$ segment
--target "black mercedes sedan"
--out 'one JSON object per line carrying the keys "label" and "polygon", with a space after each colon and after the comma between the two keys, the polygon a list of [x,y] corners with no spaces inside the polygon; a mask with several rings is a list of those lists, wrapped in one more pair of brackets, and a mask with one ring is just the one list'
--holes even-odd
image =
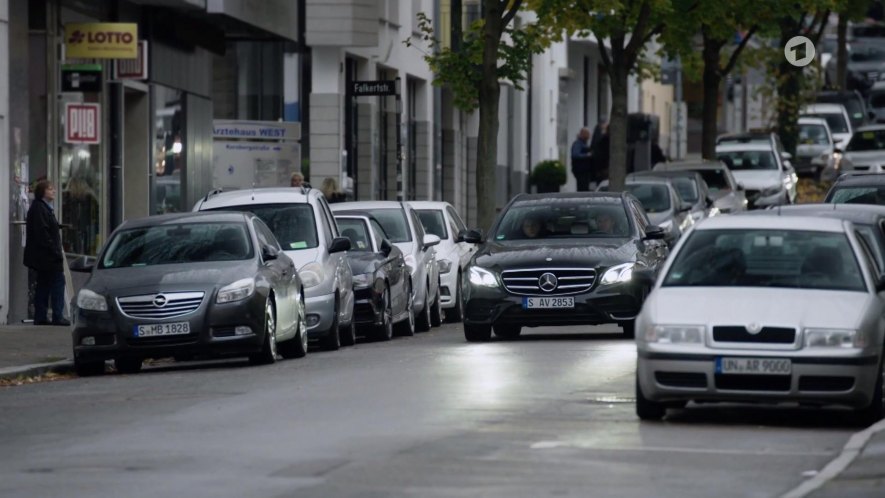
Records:
{"label": "black mercedes sedan", "polygon": [[640,202],[629,193],[568,193],[564,194],[522,194],[515,197],[501,213],[485,239],[477,232],[467,232],[466,241],[482,244],[469,263],[462,290],[465,300],[464,332],[467,340],[473,342],[490,340],[492,330],[499,338],[516,338],[524,327],[618,323],[628,337],[634,336],[634,321],[661,265],[668,255],[664,230],[650,223]]}
{"label": "black mercedes sedan", "polygon": [[390,241],[379,222],[373,217],[361,215],[335,215],[341,235],[351,239],[351,248],[347,254],[353,277],[355,302],[354,313],[358,334],[379,341],[391,340],[396,324],[401,335],[413,335],[415,331],[415,314],[413,308],[414,295],[410,285],[410,269],[405,262],[403,252]]}
{"label": "black mercedes sedan", "polygon": [[94,266],[72,265],[71,270],[92,273],[75,298],[72,308],[74,317],[73,350],[76,371],[81,375],[103,374],[105,361],[113,359],[118,372],[133,373],[141,369],[143,359],[176,356],[248,356],[251,362],[259,364],[274,363],[278,351],[284,358],[304,356],[307,350],[303,288],[292,261],[284,254],[269,228],[251,213],[189,213],[155,216],[126,222],[113,232]]}

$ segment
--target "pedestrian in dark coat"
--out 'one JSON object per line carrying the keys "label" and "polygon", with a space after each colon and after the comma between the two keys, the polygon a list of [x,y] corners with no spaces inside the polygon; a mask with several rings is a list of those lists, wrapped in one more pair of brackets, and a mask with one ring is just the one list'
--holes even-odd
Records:
{"label": "pedestrian in dark coat", "polygon": [[[26,224],[26,244],[24,252],[24,265],[34,270],[37,276],[34,306],[35,310],[34,325],[53,325],[70,326],[69,322],[64,319],[64,298],[65,294],[64,259],[61,242],[59,225],[54,213],[53,203],[56,193],[54,186],[49,182],[44,180],[37,183],[34,192],[35,199],[28,210]],[[48,308],[51,301],[52,321],[49,320]]]}
{"label": "pedestrian in dark coat", "polygon": [[597,128],[598,135],[596,132],[591,143],[591,149],[593,180],[598,183],[609,178],[609,149],[610,143],[607,123],[601,123]]}
{"label": "pedestrian in dark coat", "polygon": [[589,191],[590,184],[592,177],[592,163],[589,143],[590,133],[587,128],[582,128],[579,132],[576,139],[572,144],[571,149],[571,158],[572,172],[576,179],[577,191],[581,192],[585,191]]}

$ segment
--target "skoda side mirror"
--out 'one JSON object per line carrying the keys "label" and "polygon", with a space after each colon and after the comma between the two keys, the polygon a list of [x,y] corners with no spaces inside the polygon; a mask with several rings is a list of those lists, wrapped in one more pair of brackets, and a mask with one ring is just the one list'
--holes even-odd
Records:
{"label": "skoda side mirror", "polygon": [[337,237],[333,239],[328,251],[330,254],[334,253],[343,252],[351,249],[351,242],[349,238],[345,237]]}

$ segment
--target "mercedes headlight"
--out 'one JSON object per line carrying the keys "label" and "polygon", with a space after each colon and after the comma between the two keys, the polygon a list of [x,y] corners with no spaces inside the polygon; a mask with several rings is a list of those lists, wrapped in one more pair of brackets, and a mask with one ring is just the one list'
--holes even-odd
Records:
{"label": "mercedes headlight", "polygon": [[634,263],[627,263],[615,266],[606,271],[602,278],[601,283],[604,285],[608,285],[618,283],[625,283],[631,281],[634,267]]}
{"label": "mercedes headlight", "polygon": [[107,301],[105,297],[88,289],[82,288],[77,295],[77,307],[84,310],[97,311],[107,311],[108,309]]}
{"label": "mercedes headlight", "polygon": [[831,329],[805,329],[805,347],[810,348],[861,348],[866,346],[866,337],[855,330]]}
{"label": "mercedes headlight", "polygon": [[443,259],[438,261],[439,267],[439,272],[442,274],[446,274],[450,272],[452,268],[452,262],[448,260]]}
{"label": "mercedes headlight", "polygon": [[478,267],[471,267],[469,271],[469,279],[470,283],[477,286],[490,287],[498,287],[498,282],[496,276],[491,272],[485,269]]}
{"label": "mercedes headlight", "polygon": [[246,278],[234,282],[220,289],[216,297],[216,303],[221,304],[243,300],[251,296],[255,291],[255,282],[253,278]]}
{"label": "mercedes headlight", "polygon": [[353,285],[354,289],[361,289],[368,288],[370,285],[372,274],[368,273],[366,274],[357,274],[353,275]]}
{"label": "mercedes headlight", "polygon": [[704,326],[690,325],[652,325],[647,328],[643,337],[645,341],[649,343],[668,344],[703,344],[705,328]]}
{"label": "mercedes headlight", "polygon": [[316,262],[305,265],[299,272],[299,276],[301,279],[305,289],[314,287],[320,284],[324,280],[325,276],[322,265]]}

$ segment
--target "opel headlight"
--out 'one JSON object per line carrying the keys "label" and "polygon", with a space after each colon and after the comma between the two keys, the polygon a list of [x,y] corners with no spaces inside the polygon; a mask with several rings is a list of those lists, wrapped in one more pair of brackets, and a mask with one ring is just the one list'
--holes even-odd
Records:
{"label": "opel headlight", "polygon": [[224,287],[219,290],[216,299],[216,303],[221,304],[243,300],[251,296],[255,291],[255,282],[253,278],[246,278],[234,282]]}
{"label": "opel headlight", "polygon": [[304,265],[299,272],[299,276],[301,279],[305,289],[317,286],[324,280],[325,276],[323,268],[321,264],[315,262]]}
{"label": "opel headlight", "polygon": [[469,271],[469,280],[473,285],[487,287],[498,287],[498,282],[496,276],[491,272],[485,269],[478,267],[471,267]]}
{"label": "opel headlight", "polygon": [[634,267],[634,263],[627,263],[615,266],[606,271],[602,278],[601,283],[604,285],[608,285],[618,283],[625,283],[631,281]]}
{"label": "opel headlight", "polygon": [[86,288],[80,290],[77,296],[77,307],[84,310],[99,311],[107,311],[108,309],[107,301],[105,297]]}
{"label": "opel headlight", "polygon": [[866,337],[855,330],[831,329],[805,329],[805,347],[810,348],[861,348],[866,346]]}
{"label": "opel headlight", "polygon": [[443,260],[439,260],[439,272],[442,274],[446,274],[450,272],[452,268],[452,262],[448,260],[442,259]]}
{"label": "opel headlight", "polygon": [[647,328],[644,337],[645,341],[649,343],[668,344],[703,344],[705,328],[704,326],[690,325],[652,325]]}
{"label": "opel headlight", "polygon": [[353,283],[354,289],[361,289],[369,287],[372,274],[366,273],[368,274],[361,274],[353,275]]}

